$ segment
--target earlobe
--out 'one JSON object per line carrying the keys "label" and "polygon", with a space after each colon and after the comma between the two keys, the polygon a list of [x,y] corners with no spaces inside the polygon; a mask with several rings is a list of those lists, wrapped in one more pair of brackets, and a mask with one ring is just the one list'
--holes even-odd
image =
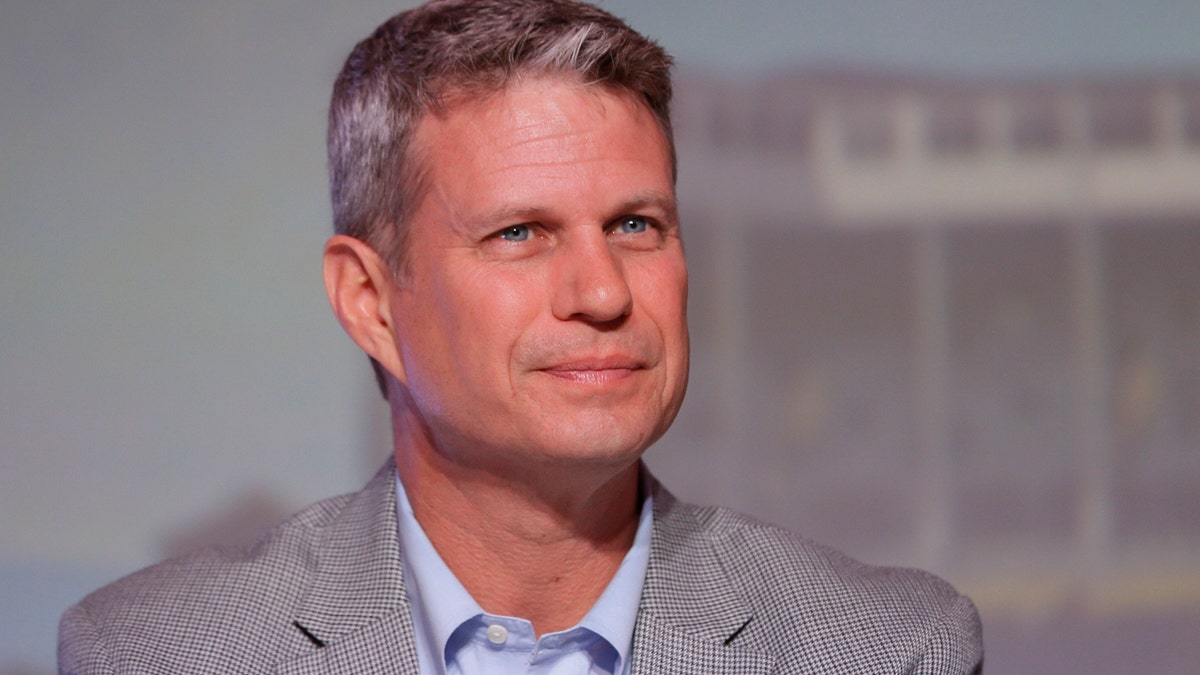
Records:
{"label": "earlobe", "polygon": [[401,381],[405,379],[393,324],[390,303],[396,288],[392,273],[384,260],[366,242],[344,235],[335,235],[326,242],[323,257],[324,282],[331,306],[343,328],[361,349]]}

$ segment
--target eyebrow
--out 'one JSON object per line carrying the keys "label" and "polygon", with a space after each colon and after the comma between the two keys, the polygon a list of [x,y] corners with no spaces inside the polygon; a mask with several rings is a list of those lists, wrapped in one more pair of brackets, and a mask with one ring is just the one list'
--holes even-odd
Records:
{"label": "eyebrow", "polygon": [[671,220],[677,220],[677,200],[673,194],[654,190],[645,190],[637,193],[629,200],[622,204],[619,211],[624,212],[649,207],[660,208]]}
{"label": "eyebrow", "polygon": [[[677,221],[677,201],[673,194],[655,190],[637,191],[628,199],[618,205],[614,210],[613,216],[617,216],[649,207],[659,209],[672,221]],[[536,218],[540,214],[545,214],[553,211],[552,208],[536,206],[522,206],[502,207],[487,213],[475,221],[479,224],[492,226],[512,220]]]}

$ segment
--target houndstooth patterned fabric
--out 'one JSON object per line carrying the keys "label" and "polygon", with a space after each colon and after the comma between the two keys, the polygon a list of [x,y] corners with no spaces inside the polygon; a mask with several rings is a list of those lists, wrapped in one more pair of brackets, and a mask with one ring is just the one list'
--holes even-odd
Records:
{"label": "houndstooth patterned fabric", "polygon": [[[317,503],[279,526],[252,548],[207,550],[149,567],[96,591],[64,614],[59,628],[60,673],[418,673],[413,630],[400,561],[392,480],[394,468],[389,462],[361,492]],[[633,672],[640,675],[750,673],[922,674],[975,672],[982,658],[980,623],[972,603],[936,577],[918,571],[866,566],[823,547],[729,511],[682,504],[656,485],[652,550],[634,637]]]}
{"label": "houndstooth patterned fabric", "polygon": [[751,673],[856,675],[981,673],[983,653],[981,624],[972,602],[941,579],[919,570],[867,566],[833,550],[729,510],[681,504],[660,487],[655,492],[655,530],[634,640],[633,672],[645,675]]}

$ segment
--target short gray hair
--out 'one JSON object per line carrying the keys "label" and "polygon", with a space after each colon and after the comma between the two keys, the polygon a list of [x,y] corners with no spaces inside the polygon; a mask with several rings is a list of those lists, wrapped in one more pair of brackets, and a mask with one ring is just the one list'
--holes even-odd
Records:
{"label": "short gray hair", "polygon": [[651,111],[669,143],[673,171],[675,160],[670,114],[672,58],[657,44],[628,27],[623,21],[597,7],[573,0],[435,0],[390,18],[353,49],[335,83],[328,123],[329,174],[335,231],[368,242],[399,274],[405,257],[405,224],[422,195],[424,167],[411,148],[415,129],[426,114],[442,109],[459,95],[479,96],[499,92],[520,76],[565,74],[575,76],[585,85],[606,87],[633,95]]}

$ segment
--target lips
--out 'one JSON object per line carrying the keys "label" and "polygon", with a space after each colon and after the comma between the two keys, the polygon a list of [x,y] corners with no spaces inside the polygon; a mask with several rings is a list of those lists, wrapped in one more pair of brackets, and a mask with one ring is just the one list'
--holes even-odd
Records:
{"label": "lips", "polygon": [[542,370],[553,371],[595,371],[618,370],[636,370],[644,367],[644,363],[639,359],[622,356],[612,356],[600,358],[580,358],[562,361],[550,366],[542,368]]}
{"label": "lips", "polygon": [[646,368],[646,364],[643,360],[623,355],[613,355],[602,357],[581,357],[558,361],[549,366],[538,369],[539,371],[560,379],[589,384],[603,384],[613,382],[627,377],[635,372]]}
{"label": "lips", "polygon": [[528,373],[540,373],[563,379],[582,381],[611,381],[654,368],[662,360],[661,345],[654,336],[626,330],[598,335],[590,331],[586,334],[570,334],[541,332],[527,335],[515,348],[512,360],[519,370]]}

